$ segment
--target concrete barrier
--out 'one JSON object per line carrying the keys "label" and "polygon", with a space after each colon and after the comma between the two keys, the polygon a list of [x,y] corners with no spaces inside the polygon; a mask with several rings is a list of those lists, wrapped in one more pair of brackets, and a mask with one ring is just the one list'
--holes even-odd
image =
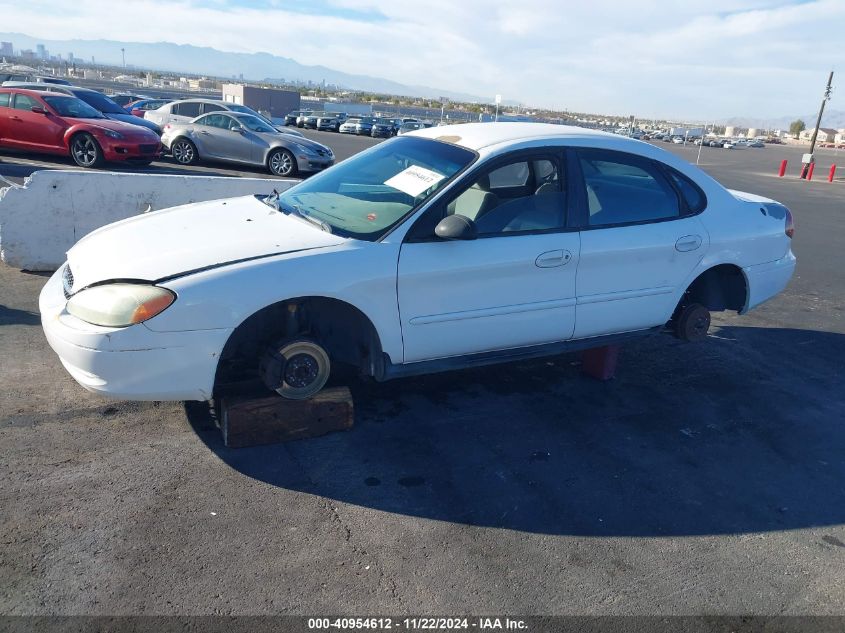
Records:
{"label": "concrete barrier", "polygon": [[7,264],[22,269],[37,271],[55,270],[64,262],[66,251],[86,234],[104,225],[139,214],[188,203],[287,189],[298,181],[273,179],[145,174],[68,170],[45,170],[36,172],[21,186],[0,189],[0,259]]}

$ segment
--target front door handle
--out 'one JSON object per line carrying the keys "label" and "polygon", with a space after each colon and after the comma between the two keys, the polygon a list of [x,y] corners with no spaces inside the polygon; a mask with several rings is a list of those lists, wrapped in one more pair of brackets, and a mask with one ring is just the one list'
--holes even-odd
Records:
{"label": "front door handle", "polygon": [[572,256],[568,250],[555,250],[542,253],[536,258],[535,263],[536,266],[542,268],[547,268],[556,267],[564,265],[570,261]]}
{"label": "front door handle", "polygon": [[678,239],[675,244],[675,249],[680,252],[687,252],[696,250],[702,245],[702,237],[698,235],[686,235]]}

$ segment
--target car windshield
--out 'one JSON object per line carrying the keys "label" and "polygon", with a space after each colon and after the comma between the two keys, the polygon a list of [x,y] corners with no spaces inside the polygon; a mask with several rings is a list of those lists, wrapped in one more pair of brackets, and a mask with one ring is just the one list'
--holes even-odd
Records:
{"label": "car windshield", "polygon": [[41,98],[60,116],[75,118],[98,119],[106,118],[100,112],[78,98],[66,96],[45,95]]}
{"label": "car windshield", "polygon": [[346,123],[351,124],[357,124],[361,122],[361,119],[355,118],[351,118],[353,119],[348,119]]}
{"label": "car windshield", "polygon": [[272,121],[258,112],[246,106],[235,104],[227,103],[226,105],[230,111],[239,113],[248,114],[258,118],[266,124],[272,127],[273,125]]}
{"label": "car windshield", "polygon": [[333,233],[362,240],[374,241],[399,222],[412,210],[442,188],[455,175],[475,160],[476,154],[468,149],[435,140],[409,137],[400,137],[372,147],[302,182],[280,194],[278,200],[279,210],[308,216],[331,227]]}
{"label": "car windshield", "polygon": [[415,130],[423,128],[422,124],[418,123],[404,123],[401,127],[402,130],[407,131]]}
{"label": "car windshield", "polygon": [[91,91],[81,91],[73,94],[80,99],[100,112],[107,114],[126,114],[126,111],[113,101],[104,95]]}
{"label": "car windshield", "polygon": [[276,130],[259,117],[252,115],[246,115],[243,114],[236,116],[238,122],[251,131],[265,133],[275,133]]}

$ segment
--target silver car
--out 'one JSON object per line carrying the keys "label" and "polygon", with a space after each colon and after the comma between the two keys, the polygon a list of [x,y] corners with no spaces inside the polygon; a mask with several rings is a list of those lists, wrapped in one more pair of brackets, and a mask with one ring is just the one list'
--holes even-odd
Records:
{"label": "silver car", "polygon": [[246,106],[212,99],[197,98],[195,99],[185,99],[169,102],[156,109],[145,112],[144,119],[153,122],[163,129],[167,124],[180,123],[189,123],[201,115],[213,112],[221,112],[228,111],[254,115],[277,130],[299,137],[303,136],[300,132],[276,125],[270,120],[254,110]]}
{"label": "silver car", "polygon": [[281,133],[254,115],[234,112],[215,112],[202,115],[185,124],[171,123],[166,126],[161,140],[176,162],[185,165],[191,165],[200,160],[207,159],[264,166],[274,175],[290,177],[300,172],[317,172],[334,164],[334,156],[331,149],[312,140]]}

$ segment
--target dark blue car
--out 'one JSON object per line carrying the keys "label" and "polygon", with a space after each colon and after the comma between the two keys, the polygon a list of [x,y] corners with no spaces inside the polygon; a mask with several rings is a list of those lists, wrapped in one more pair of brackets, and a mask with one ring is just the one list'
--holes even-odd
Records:
{"label": "dark blue car", "polygon": [[125,109],[101,93],[94,90],[72,86],[62,88],[93,107],[107,117],[107,118],[141,126],[151,130],[160,135],[161,131],[155,123],[128,113]]}

